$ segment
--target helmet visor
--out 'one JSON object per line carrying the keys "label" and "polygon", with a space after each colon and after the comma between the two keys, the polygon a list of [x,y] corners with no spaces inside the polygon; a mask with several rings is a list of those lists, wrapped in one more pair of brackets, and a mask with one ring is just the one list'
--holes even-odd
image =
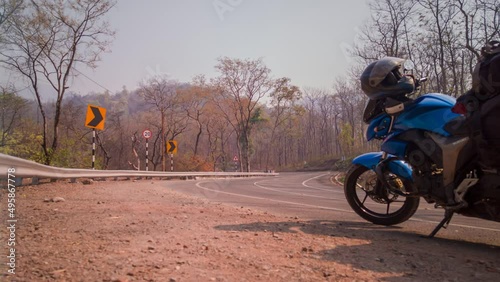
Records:
{"label": "helmet visor", "polygon": [[371,72],[369,78],[370,76],[369,82],[370,86],[375,87],[379,85],[387,76],[390,72],[397,68],[401,68],[405,61],[405,59],[398,58],[394,57],[386,57],[377,61],[374,66]]}

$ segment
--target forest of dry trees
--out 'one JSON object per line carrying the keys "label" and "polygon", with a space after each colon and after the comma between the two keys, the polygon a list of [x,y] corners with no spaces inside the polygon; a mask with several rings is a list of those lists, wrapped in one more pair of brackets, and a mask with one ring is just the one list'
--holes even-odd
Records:
{"label": "forest of dry trees", "polygon": [[[277,78],[261,59],[219,58],[215,67],[219,76],[210,79],[201,74],[191,81],[181,82],[172,77],[156,76],[142,82],[136,90],[124,89],[117,93],[90,93],[81,97],[72,93],[69,78],[76,73],[74,63],[96,66],[100,53],[107,49],[114,30],[102,17],[114,6],[113,1],[75,0],[64,1],[67,5],[54,6],[57,0],[43,1],[35,8],[30,1],[0,0],[0,62],[5,69],[23,77],[36,99],[26,100],[18,94],[19,89],[6,85],[0,87],[0,152],[56,166],[87,168],[91,166],[92,130],[84,126],[87,104],[97,105],[107,109],[105,129],[97,132],[97,169],[145,169],[145,142],[142,133],[147,128],[153,133],[149,141],[149,170],[170,170],[170,156],[165,154],[165,142],[176,139],[179,151],[174,156],[175,170],[233,171],[301,169],[340,159],[348,159],[362,152],[378,150],[376,142],[367,143],[364,139],[365,125],[361,118],[366,99],[358,84],[359,74],[368,63],[385,56],[407,58],[407,66],[418,77],[427,77],[428,81],[416,95],[432,92],[444,93],[457,97],[470,88],[471,72],[479,55],[480,47],[489,40],[499,39],[500,7],[497,0],[370,0],[371,18],[359,31],[349,53],[354,63],[344,76],[333,78],[331,89],[299,88],[288,77]],[[51,86],[48,93],[42,93],[41,81]],[[49,102],[44,102],[41,95],[49,95]]]}

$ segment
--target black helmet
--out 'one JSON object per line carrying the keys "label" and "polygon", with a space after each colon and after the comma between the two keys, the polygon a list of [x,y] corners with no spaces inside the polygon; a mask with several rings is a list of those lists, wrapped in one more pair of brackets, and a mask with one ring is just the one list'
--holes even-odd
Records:
{"label": "black helmet", "polygon": [[392,57],[386,57],[369,64],[363,72],[360,78],[361,82],[361,87],[364,92],[371,100],[375,100],[391,96],[397,96],[413,92],[415,88],[413,77],[403,75],[402,71],[402,67],[405,60],[400,58]]}

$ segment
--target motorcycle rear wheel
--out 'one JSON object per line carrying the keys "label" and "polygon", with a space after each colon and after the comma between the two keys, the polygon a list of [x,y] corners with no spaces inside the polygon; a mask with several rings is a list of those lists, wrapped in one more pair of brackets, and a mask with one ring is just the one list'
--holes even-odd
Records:
{"label": "motorcycle rear wheel", "polygon": [[[380,225],[393,225],[401,223],[409,219],[416,211],[419,205],[419,197],[404,197],[390,191],[389,189],[382,187],[384,195],[382,198],[380,194],[375,193],[374,189],[375,185],[382,185],[373,171],[366,167],[356,164],[351,167],[347,173],[344,186],[344,193],[349,204],[356,213],[367,221]],[[394,188],[404,192],[412,192],[412,186],[410,181],[391,173],[386,173],[385,176],[388,183]]]}

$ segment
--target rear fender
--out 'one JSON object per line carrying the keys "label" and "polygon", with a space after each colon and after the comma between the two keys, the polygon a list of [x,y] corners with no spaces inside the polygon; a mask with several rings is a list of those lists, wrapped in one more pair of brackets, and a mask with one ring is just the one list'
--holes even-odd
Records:
{"label": "rear fender", "polygon": [[[374,171],[376,167],[382,159],[382,152],[370,152],[372,153],[367,153],[359,156],[353,159],[352,163],[355,164],[364,166]],[[389,171],[401,177],[412,181],[412,170],[410,166],[404,162],[398,159],[395,159],[388,161],[387,166],[389,169]],[[388,158],[395,157],[388,154]]]}

